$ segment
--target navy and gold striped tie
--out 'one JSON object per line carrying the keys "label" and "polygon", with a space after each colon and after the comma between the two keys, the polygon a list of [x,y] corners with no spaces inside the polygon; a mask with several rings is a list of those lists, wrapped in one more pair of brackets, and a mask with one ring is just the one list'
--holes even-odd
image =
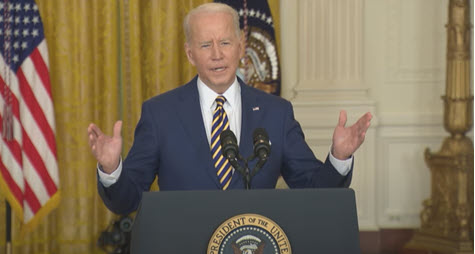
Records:
{"label": "navy and gold striped tie", "polygon": [[229,129],[229,124],[227,115],[224,110],[223,106],[226,100],[224,96],[217,96],[216,101],[217,105],[214,111],[212,126],[211,135],[211,152],[214,166],[217,170],[217,176],[221,185],[221,189],[225,190],[228,188],[232,175],[232,167],[227,159],[223,157],[221,150],[220,138],[220,134],[225,130]]}

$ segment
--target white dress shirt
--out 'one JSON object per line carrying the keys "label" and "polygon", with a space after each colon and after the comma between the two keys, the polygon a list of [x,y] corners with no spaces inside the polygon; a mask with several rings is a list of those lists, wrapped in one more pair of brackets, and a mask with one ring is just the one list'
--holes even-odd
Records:
{"label": "white dress shirt", "polygon": [[232,85],[222,94],[218,94],[212,90],[206,85],[198,78],[197,82],[200,101],[201,110],[207,136],[208,144],[211,144],[211,133],[213,117],[214,110],[216,109],[216,98],[220,95],[224,96],[226,98],[226,102],[224,103],[223,107],[227,115],[230,129],[235,135],[239,146],[240,141],[241,127],[242,106],[241,101],[241,91],[240,86],[236,78]]}

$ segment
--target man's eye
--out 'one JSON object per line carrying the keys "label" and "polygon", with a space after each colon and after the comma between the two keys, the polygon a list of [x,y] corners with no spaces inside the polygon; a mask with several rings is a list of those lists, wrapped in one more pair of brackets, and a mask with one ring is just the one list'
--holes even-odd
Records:
{"label": "man's eye", "polygon": [[202,47],[200,48],[207,48],[211,46],[208,44],[204,44],[200,46]]}

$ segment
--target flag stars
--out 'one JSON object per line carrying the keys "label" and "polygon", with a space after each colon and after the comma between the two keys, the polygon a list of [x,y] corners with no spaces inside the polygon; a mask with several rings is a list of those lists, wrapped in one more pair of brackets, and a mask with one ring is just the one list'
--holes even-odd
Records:
{"label": "flag stars", "polygon": [[23,37],[25,37],[29,35],[29,30],[28,29],[24,29],[22,35],[23,33]]}
{"label": "flag stars", "polygon": [[33,37],[38,37],[39,36],[39,32],[38,29],[33,29],[32,34]]}
{"label": "flag stars", "polygon": [[35,4],[34,4],[32,9],[35,11],[38,11],[38,6]]}
{"label": "flag stars", "polygon": [[4,49],[6,50],[10,49],[11,44],[9,43],[11,42],[5,42],[4,45]]}
{"label": "flag stars", "polygon": [[266,21],[269,25],[270,24],[272,23],[272,18],[270,17],[268,17]]}
{"label": "flag stars", "polygon": [[[262,13],[261,20],[263,20],[265,23],[266,15],[265,13],[264,13]],[[259,17],[259,16],[258,15],[258,17]]]}
{"label": "flag stars", "polygon": [[247,14],[251,17],[254,17],[261,20],[261,21],[266,23],[270,25],[274,25],[272,23],[273,21],[271,16],[266,16],[268,15],[264,12],[261,13],[260,10],[255,11],[257,10],[251,9],[249,10],[239,9],[239,13],[238,11],[239,16],[243,16]]}
{"label": "flag stars", "polygon": [[22,42],[21,47],[22,49],[26,49],[28,46],[27,42]]}
{"label": "flag stars", "polygon": [[31,8],[30,4],[25,4],[24,9],[24,11],[28,11],[32,9]]}
{"label": "flag stars", "polygon": [[21,18],[19,17],[15,17],[15,24],[19,24],[21,22]]}
{"label": "flag stars", "polygon": [[14,9],[14,4],[10,3],[8,3],[8,9],[9,11],[13,11]]}
{"label": "flag stars", "polygon": [[40,21],[38,16],[34,16],[32,20],[32,21],[34,24],[38,24]]}
{"label": "flag stars", "polygon": [[0,10],[3,10],[4,8],[4,4],[2,1],[0,4]]}
{"label": "flag stars", "polygon": [[15,54],[13,57],[12,61],[13,59],[13,62],[17,63],[18,61],[19,63],[19,59],[18,55]]}
{"label": "flag stars", "polygon": [[16,37],[20,36],[20,30],[19,29],[15,29],[13,35],[14,33],[15,38]]}
{"label": "flag stars", "polygon": [[26,25],[30,23],[30,18],[28,17],[24,17],[23,22],[25,25]]}
{"label": "flag stars", "polygon": [[19,3],[18,2],[15,6],[15,11],[19,12],[20,10],[21,12],[22,7],[21,9],[21,4]]}
{"label": "flag stars", "polygon": [[20,45],[19,46],[19,42],[15,41],[17,42],[14,42],[13,47],[15,49],[19,49]]}

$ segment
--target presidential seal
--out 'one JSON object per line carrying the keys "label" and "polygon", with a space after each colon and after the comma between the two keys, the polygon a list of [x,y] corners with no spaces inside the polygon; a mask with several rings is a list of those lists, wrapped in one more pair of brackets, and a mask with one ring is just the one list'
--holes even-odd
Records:
{"label": "presidential seal", "polygon": [[208,245],[207,254],[291,254],[291,249],[290,242],[282,229],[273,221],[263,216],[256,214],[241,214],[233,217],[227,220],[220,225],[213,234]]}
{"label": "presidential seal", "polygon": [[280,85],[280,74],[278,58],[275,42],[272,38],[271,34],[265,30],[257,27],[250,27],[250,31],[247,40],[247,46],[245,50],[245,57],[240,61],[239,70],[240,73],[244,74],[244,79],[249,85],[269,93],[275,93]]}

